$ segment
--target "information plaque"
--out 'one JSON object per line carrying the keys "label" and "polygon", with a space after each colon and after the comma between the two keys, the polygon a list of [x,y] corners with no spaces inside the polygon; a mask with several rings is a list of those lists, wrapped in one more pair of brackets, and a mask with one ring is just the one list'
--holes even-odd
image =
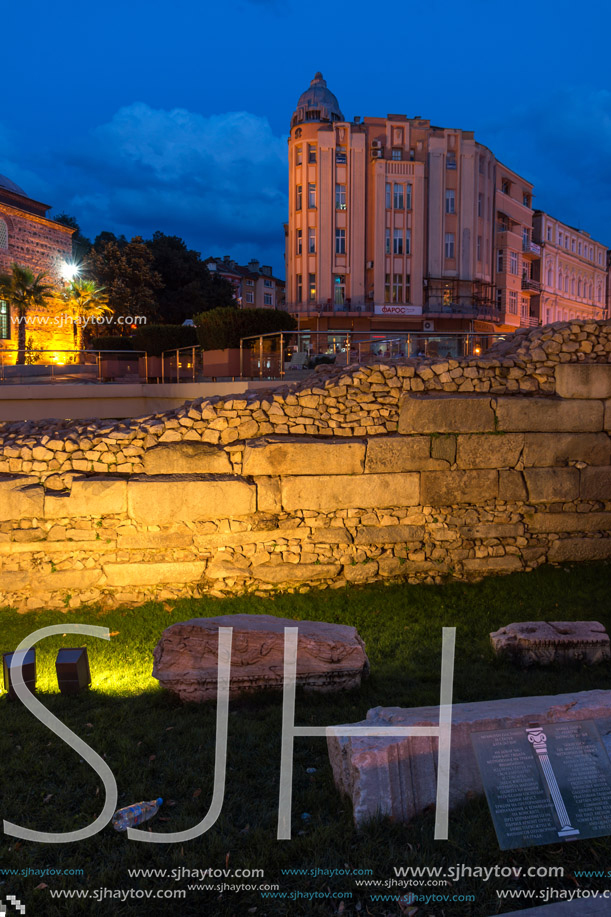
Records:
{"label": "information plaque", "polygon": [[611,764],[595,723],[591,721],[573,721],[533,727],[473,733],[471,737],[499,844],[503,850],[611,835]]}

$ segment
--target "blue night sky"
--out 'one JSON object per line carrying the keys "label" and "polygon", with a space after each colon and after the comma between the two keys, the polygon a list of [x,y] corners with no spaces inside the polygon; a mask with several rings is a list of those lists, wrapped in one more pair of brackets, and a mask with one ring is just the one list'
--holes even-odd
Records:
{"label": "blue night sky", "polygon": [[2,6],[3,97],[0,112],[0,171],[22,186],[28,194],[76,217],[87,236],[105,230],[148,237],[157,229],[180,236],[204,254],[230,254],[242,262],[256,256],[283,275],[283,229],[287,208],[286,140],[291,112],[316,70],[321,70],[347,118],[398,112],[430,118],[434,124],[469,129],[503,161],[535,184],[535,204],[611,246],[611,71],[608,64],[611,8],[606,0],[578,4],[561,0],[503,4],[490,0],[466,0],[462,4],[440,0],[379,6],[361,1],[334,5],[320,0],[232,0],[214,5],[188,0],[108,0],[104,5],[25,0]]}

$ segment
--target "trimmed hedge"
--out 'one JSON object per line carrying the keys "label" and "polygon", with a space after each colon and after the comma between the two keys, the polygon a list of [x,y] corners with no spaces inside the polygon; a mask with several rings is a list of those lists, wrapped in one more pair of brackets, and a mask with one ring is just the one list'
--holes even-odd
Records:
{"label": "trimmed hedge", "polygon": [[105,335],[91,338],[90,342],[86,345],[88,350],[99,350],[132,351],[134,348],[132,337],[124,337]]}
{"label": "trimmed hedge", "polygon": [[217,308],[194,316],[199,342],[203,350],[220,350],[239,347],[241,338],[253,335],[294,330],[297,326],[296,320],[288,313],[282,310],[260,309]]}
{"label": "trimmed hedge", "polygon": [[197,346],[198,342],[196,329],[192,326],[174,325],[162,325],[149,324],[139,327],[132,336],[134,350],[146,351],[149,356],[160,356],[164,351],[178,348]]}

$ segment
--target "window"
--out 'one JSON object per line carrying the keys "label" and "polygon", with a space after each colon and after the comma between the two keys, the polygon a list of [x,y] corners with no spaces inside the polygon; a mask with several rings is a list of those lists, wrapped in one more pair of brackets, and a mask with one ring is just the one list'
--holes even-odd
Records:
{"label": "window", "polygon": [[404,302],[410,302],[411,292],[411,275],[407,274],[405,280],[405,297]]}
{"label": "window", "polygon": [[[553,272],[552,267],[550,264],[547,269],[547,284],[548,288],[552,288],[553,278]],[[526,277],[528,280],[528,276],[526,273]]]}
{"label": "window", "polygon": [[315,121],[320,120],[320,110],[308,110],[305,114],[306,120],[311,121]]}
{"label": "window", "polygon": [[578,297],[582,298],[582,282],[581,278],[579,278],[577,284],[577,293]]}
{"label": "window", "polygon": [[402,159],[402,150],[399,148],[394,148],[393,147],[391,157],[392,155],[392,160],[397,161],[403,160]]}
{"label": "window", "polygon": [[497,252],[497,272],[501,274],[504,270],[504,263],[503,252],[500,248]]}
{"label": "window", "polygon": [[251,286],[255,285],[254,284],[254,280],[252,279],[246,279],[246,285]]}
{"label": "window", "polygon": [[569,278],[568,273],[566,276],[565,274],[564,285],[564,290],[567,294],[568,293],[569,289]]}
{"label": "window", "polygon": [[480,154],[479,159],[479,172],[480,174],[484,174],[485,170],[485,163],[484,156]]}
{"label": "window", "polygon": [[296,191],[296,210],[302,210],[302,186],[298,184]]}
{"label": "window", "polygon": [[346,275],[334,275],[334,301],[335,305],[343,305],[345,302],[345,287]]}
{"label": "window", "polygon": [[[600,304],[602,301],[602,287],[600,283],[597,286],[597,300]],[[1,333],[0,336],[2,336]]]}
{"label": "window", "polygon": [[563,277],[562,272],[563,271],[559,270],[558,275],[558,282],[557,286],[559,290],[562,290],[563,284]]}
{"label": "window", "polygon": [[507,179],[503,179],[501,183],[501,190],[503,194],[509,195],[510,191],[510,183]]}
{"label": "window", "polygon": [[565,249],[568,250],[569,248],[569,239],[568,235],[565,234]]}
{"label": "window", "polygon": [[385,303],[391,303],[391,287],[390,274],[385,274],[385,290],[384,299]]}
{"label": "window", "polygon": [[393,206],[395,210],[400,209],[404,209],[404,185],[395,183],[393,190]]}
{"label": "window", "polygon": [[571,295],[575,296],[575,277],[572,277],[571,280]]}
{"label": "window", "polygon": [[528,317],[530,312],[529,301],[528,297],[521,297],[521,315],[523,318]]}
{"label": "window", "polygon": [[10,312],[8,303],[6,301],[0,300],[0,339],[5,340],[10,339]]}
{"label": "window", "polygon": [[346,184],[337,184],[335,194],[335,206],[337,210],[346,210]]}
{"label": "window", "polygon": [[308,208],[316,208],[316,185],[313,183],[308,183]]}
{"label": "window", "polygon": [[295,147],[295,164],[298,165],[302,164],[302,147],[303,146],[299,145]]}
{"label": "window", "polygon": [[302,252],[302,238],[303,234],[301,229],[296,230],[296,254],[301,256]]}
{"label": "window", "polygon": [[526,191],[523,195],[523,205],[526,207],[530,208],[531,201],[530,196]]}
{"label": "window", "polygon": [[394,228],[393,235],[393,254],[398,255],[403,255],[403,230],[399,228]]}
{"label": "window", "polygon": [[316,145],[308,143],[308,163],[316,163]]}
{"label": "window", "polygon": [[254,304],[254,293],[252,292],[247,291],[246,294],[246,302],[250,304]]}
{"label": "window", "polygon": [[479,193],[478,196],[477,209],[477,213],[478,217],[481,217],[483,212],[483,193]]}
{"label": "window", "polygon": [[571,243],[571,251],[574,253],[576,249],[576,242],[575,238],[572,238]]}
{"label": "window", "polygon": [[391,250],[391,230],[387,227],[385,231],[385,254],[390,254]]}
{"label": "window", "polygon": [[345,164],[347,160],[346,151],[346,147],[342,145],[336,147],[336,164]]}
{"label": "window", "polygon": [[395,303],[399,303],[403,301],[402,291],[403,287],[403,275],[399,274],[393,274],[393,280],[392,301]]}
{"label": "window", "polygon": [[578,253],[581,257],[582,253],[582,243],[583,242],[579,241],[578,246]]}
{"label": "window", "polygon": [[312,273],[309,274],[308,287],[308,297],[309,301],[316,301],[316,275]]}
{"label": "window", "polygon": [[445,233],[445,259],[454,258],[455,254],[455,238],[454,233]]}
{"label": "window", "polygon": [[445,212],[448,214],[455,214],[455,192],[452,188],[445,191]]}
{"label": "window", "polygon": [[558,231],[558,245],[561,247],[563,243],[563,233],[560,231]]}
{"label": "window", "polygon": [[551,224],[547,224],[546,231],[546,235],[547,241],[551,242],[552,240],[552,226]]}
{"label": "window", "polygon": [[414,161],[415,159],[415,150],[414,148],[410,148],[409,153],[409,159],[410,161]]}
{"label": "window", "polygon": [[269,288],[273,287],[273,281],[270,279],[265,279],[264,282],[264,286]]}
{"label": "window", "polygon": [[510,273],[516,275],[518,274],[518,257],[517,253],[512,251],[510,254]]}
{"label": "window", "polygon": [[4,250],[8,249],[8,227],[6,222],[2,219],[0,219],[0,250]]}
{"label": "window", "polygon": [[516,291],[509,291],[508,304],[508,308],[510,313],[517,314],[518,306],[518,295]]}
{"label": "window", "polygon": [[528,252],[530,240],[528,228],[523,228],[522,234],[523,236],[523,250]]}
{"label": "window", "polygon": [[405,254],[407,255],[411,254],[411,230],[405,230]]}
{"label": "window", "polygon": [[316,231],[315,227],[308,227],[308,254],[316,254]]}
{"label": "window", "polygon": [[601,265],[602,265],[602,254],[603,253],[599,252],[598,257],[598,264]]}
{"label": "window", "polygon": [[344,255],[346,252],[346,230],[342,229],[336,228],[335,233],[335,255]]}
{"label": "window", "polygon": [[476,249],[476,253],[477,261],[481,261],[482,259],[482,236],[478,234],[477,238]]}
{"label": "window", "polygon": [[503,297],[503,293],[502,289],[497,288],[496,293],[496,303],[498,310],[502,310]]}
{"label": "window", "polygon": [[264,294],[264,305],[270,306],[273,305],[273,298],[272,294],[268,293]]}
{"label": "window", "polygon": [[392,188],[390,183],[386,183],[385,188],[385,197],[386,201],[385,203],[386,209],[390,209],[392,205]]}
{"label": "window", "polygon": [[406,194],[405,207],[407,210],[411,210],[412,204],[412,185],[407,183],[406,188]]}
{"label": "window", "polygon": [[302,278],[302,274],[296,274],[296,301],[300,303],[303,301],[303,291]]}
{"label": "window", "polygon": [[455,152],[448,152],[446,158],[446,168],[449,170],[456,170],[457,166],[456,165],[456,156]]}

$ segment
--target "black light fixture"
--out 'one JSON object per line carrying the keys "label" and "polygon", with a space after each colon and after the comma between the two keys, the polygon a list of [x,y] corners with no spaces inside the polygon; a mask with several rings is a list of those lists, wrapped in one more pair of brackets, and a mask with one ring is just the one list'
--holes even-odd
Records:
{"label": "black light fixture", "polygon": [[56,660],[56,670],[59,688],[62,694],[70,694],[77,693],[91,684],[91,678],[87,650],[84,646],[80,648],[64,648],[59,650]]}
{"label": "black light fixture", "polygon": [[17,695],[12,684],[11,673],[11,669],[16,668],[18,663],[22,660],[22,670],[23,680],[27,688],[33,693],[35,693],[36,687],[36,652],[34,648],[29,649],[29,650],[11,653],[7,653],[3,655],[3,667],[4,687],[8,692],[8,697],[12,700],[17,699]]}

